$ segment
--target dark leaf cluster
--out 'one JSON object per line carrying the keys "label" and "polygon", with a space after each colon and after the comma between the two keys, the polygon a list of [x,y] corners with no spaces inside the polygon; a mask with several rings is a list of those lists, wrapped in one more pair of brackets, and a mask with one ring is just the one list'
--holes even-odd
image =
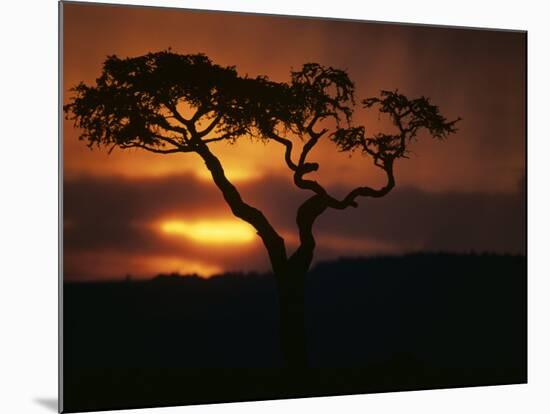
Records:
{"label": "dark leaf cluster", "polygon": [[[72,89],[74,95],[64,109],[67,115],[81,131],[80,137],[90,146],[99,145],[124,148],[135,147],[161,153],[197,151],[199,147],[218,141],[232,142],[246,136],[266,140],[273,140],[286,146],[285,161],[295,175],[295,181],[303,188],[310,188],[323,195],[321,189],[314,181],[304,181],[303,176],[319,167],[317,163],[308,162],[307,157],[312,149],[327,131],[325,120],[333,120],[333,131],[329,136],[340,151],[349,152],[357,150],[372,158],[376,165],[387,170],[395,159],[406,157],[409,144],[423,128],[434,138],[440,140],[455,132],[458,119],[449,122],[426,97],[410,99],[397,91],[382,90],[380,96],[362,99],[362,107],[367,109],[376,107],[379,112],[388,116],[395,129],[394,133],[375,133],[367,136],[365,126],[352,125],[352,118],[355,108],[354,85],[346,71],[309,62],[297,71],[291,71],[290,82],[275,82],[264,76],[252,77],[239,75],[233,66],[224,67],[213,63],[208,57],[202,54],[183,55],[166,50],[137,57],[123,58],[109,56],[104,63],[101,75],[92,86],[81,83]],[[293,158],[293,145],[290,134],[306,141],[297,163]]]}

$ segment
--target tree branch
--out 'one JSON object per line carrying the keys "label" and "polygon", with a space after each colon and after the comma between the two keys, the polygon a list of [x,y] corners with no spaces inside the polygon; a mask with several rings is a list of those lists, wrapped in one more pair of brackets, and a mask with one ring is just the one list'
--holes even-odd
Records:
{"label": "tree branch", "polygon": [[218,137],[211,138],[202,140],[200,140],[200,143],[207,144],[214,142],[226,140],[236,136],[240,136],[240,135],[245,133],[246,132],[246,128],[242,128],[234,131],[229,131]]}
{"label": "tree branch", "polygon": [[308,134],[310,138],[303,146],[299,159],[297,167],[294,174],[294,181],[297,186],[302,189],[308,189],[320,196],[331,198],[323,187],[316,180],[308,180],[303,178],[306,174],[317,171],[319,167],[319,163],[310,163],[306,162],[309,153],[318,142],[319,140],[328,130],[325,128],[319,132],[315,132],[313,128],[316,123],[321,117],[319,114],[316,114],[305,128],[303,128]]}
{"label": "tree branch", "polygon": [[275,230],[261,211],[251,206],[244,201],[236,187],[229,181],[218,158],[211,152],[207,145],[203,143],[202,145],[198,146],[196,151],[202,158],[210,172],[216,185],[219,189],[234,215],[252,225],[257,231],[267,249],[274,272],[284,271],[287,259],[284,239]]}
{"label": "tree branch", "polygon": [[292,157],[293,144],[291,140],[281,137],[273,132],[269,133],[268,137],[285,146],[285,161],[287,165],[294,173],[294,182],[299,188],[308,189],[321,196],[329,197],[324,188],[317,182],[313,180],[307,180],[302,177],[307,174],[317,170],[319,166],[317,163],[307,163],[306,160],[308,154],[318,141],[328,130],[324,129],[318,133],[312,130],[315,124],[320,118],[320,115],[315,115],[307,126],[300,128],[310,134],[310,139],[304,145],[297,165],[293,162]]}
{"label": "tree branch", "polygon": [[395,187],[395,179],[393,173],[393,160],[386,162],[384,169],[386,171],[388,180],[385,186],[379,189],[375,189],[368,187],[359,187],[354,189],[345,197],[342,200],[338,200],[327,193],[321,185],[314,181],[308,180],[303,180],[316,194],[308,199],[299,207],[296,218],[296,222],[299,230],[300,245],[290,257],[289,262],[292,267],[305,271],[309,268],[313,259],[314,250],[316,246],[315,239],[313,235],[313,226],[318,217],[328,208],[343,210],[349,207],[357,207],[356,197],[382,197],[390,192]]}
{"label": "tree branch", "polygon": [[208,126],[202,131],[198,132],[198,134],[201,138],[207,136],[219,123],[222,118],[221,112],[220,114],[218,114]]}
{"label": "tree branch", "polygon": [[296,171],[298,167],[297,166],[292,160],[292,153],[293,145],[292,141],[285,138],[283,138],[272,132],[269,134],[269,138],[270,138],[279,143],[285,146],[285,160],[287,164],[287,165],[291,170]]}
{"label": "tree branch", "polygon": [[309,134],[310,138],[303,147],[302,152],[300,156],[298,165],[301,166],[305,164],[307,155],[317,143],[322,136],[328,131],[326,128],[323,129],[319,132],[314,132],[313,128],[317,122],[321,117],[321,114],[316,114],[305,128],[305,131]]}
{"label": "tree branch", "polygon": [[176,125],[174,125],[168,122],[167,118],[161,115],[152,122],[159,127],[163,128],[165,130],[173,132],[180,133],[186,138],[188,134],[188,130],[186,128],[182,128]]}
{"label": "tree branch", "polygon": [[325,197],[316,194],[304,202],[299,208],[297,212],[296,221],[299,231],[300,245],[288,260],[291,267],[305,273],[309,268],[313,259],[314,250],[316,245],[313,233],[313,226],[316,220],[327,208],[327,201]]}
{"label": "tree branch", "polygon": [[203,143],[208,144],[214,142],[222,141],[228,138],[224,135],[223,136],[207,139],[202,140]]}
{"label": "tree branch", "polygon": [[349,192],[348,195],[341,200],[331,201],[328,206],[335,209],[344,209],[348,207],[357,207],[357,202],[355,201],[357,197],[368,197],[379,198],[384,196],[390,192],[395,186],[395,178],[393,172],[393,160],[391,160],[386,162],[383,168],[386,172],[387,176],[387,184],[379,189],[374,189],[370,187],[358,187]]}
{"label": "tree branch", "polygon": [[175,139],[158,134],[154,133],[153,132],[153,136],[158,139],[164,142],[172,145],[175,147],[181,149],[179,150],[186,148],[178,142]]}
{"label": "tree branch", "polygon": [[199,107],[195,113],[191,118],[189,121],[190,122],[193,124],[195,124],[201,117],[211,111],[203,107]]}
{"label": "tree branch", "polygon": [[194,123],[187,119],[182,116],[177,110],[176,106],[170,103],[165,103],[166,106],[177,120],[188,128],[195,125],[194,124]]}
{"label": "tree branch", "polygon": [[159,148],[140,143],[134,143],[130,144],[121,144],[118,146],[122,149],[135,148],[139,148],[155,153],[163,154],[180,153],[191,152],[191,150],[179,147],[178,148],[164,149]]}

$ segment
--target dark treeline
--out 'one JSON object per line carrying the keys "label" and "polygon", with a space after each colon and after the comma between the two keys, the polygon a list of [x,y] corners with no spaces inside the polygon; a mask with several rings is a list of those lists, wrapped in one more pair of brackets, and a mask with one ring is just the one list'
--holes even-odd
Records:
{"label": "dark treeline", "polygon": [[226,274],[206,279],[195,276],[160,275],[149,281],[64,283],[64,366],[66,410],[76,410],[242,400],[460,386],[526,382],[526,258],[522,256],[490,255],[415,254],[397,257],[343,259],[319,264],[309,272],[306,283],[306,327],[310,370],[297,375],[283,371],[278,339],[278,304],[274,278],[268,274]]}

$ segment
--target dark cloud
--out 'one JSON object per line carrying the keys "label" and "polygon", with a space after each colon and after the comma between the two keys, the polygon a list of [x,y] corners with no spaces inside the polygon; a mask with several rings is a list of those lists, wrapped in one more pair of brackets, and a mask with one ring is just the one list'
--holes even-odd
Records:
{"label": "dark cloud", "polygon": [[[64,185],[64,214],[66,223],[64,235],[64,249],[67,260],[72,264],[72,272],[79,273],[76,257],[83,252],[100,255],[121,254],[130,257],[165,256],[191,258],[226,269],[247,270],[264,270],[268,266],[265,251],[259,241],[246,246],[207,246],[163,236],[149,225],[160,218],[170,216],[188,220],[231,216],[230,212],[221,195],[213,183],[188,176],[173,176],[143,179],[83,177],[66,181]],[[412,188],[399,188],[382,199],[362,199],[358,208],[344,211],[329,210],[319,220],[315,229],[318,241],[317,259],[387,252],[400,253],[407,251],[484,251],[504,253],[525,253],[525,217],[524,192],[520,190],[514,194],[454,193],[430,193]],[[262,210],[281,232],[290,235],[290,245],[295,242],[295,228],[294,219],[296,208],[309,194],[295,188],[287,177],[267,177],[261,180],[244,183],[239,186],[245,199]],[[343,192],[342,188],[333,188],[337,192]]]}
{"label": "dark cloud", "polygon": [[147,230],[142,225],[163,216],[175,214],[189,218],[199,215],[214,214],[223,209],[223,200],[215,187],[204,184],[190,176],[179,177],[171,176],[162,178],[130,179],[118,177],[84,177],[66,180],[64,184],[64,218],[66,222],[65,236],[67,245],[77,248],[106,248],[118,246],[124,250],[140,250],[153,247]]}
{"label": "dark cloud", "polygon": [[318,228],[321,233],[347,235],[351,237],[367,237],[408,250],[449,251],[459,252],[476,251],[480,252],[525,253],[525,204],[520,191],[516,194],[454,193],[430,193],[411,188],[401,188],[382,199],[364,199],[359,208],[343,212],[337,211],[330,211],[320,218]]}

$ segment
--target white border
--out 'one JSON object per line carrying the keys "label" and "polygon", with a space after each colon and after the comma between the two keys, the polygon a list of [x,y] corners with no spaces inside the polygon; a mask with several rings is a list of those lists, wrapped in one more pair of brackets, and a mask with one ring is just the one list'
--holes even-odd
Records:
{"label": "white border", "polygon": [[[0,273],[2,277],[0,288],[0,412],[51,413],[47,406],[57,395],[57,127],[57,5],[55,0],[7,1],[0,14],[1,62],[0,66],[2,85],[0,96],[1,113],[0,188]],[[389,2],[369,2],[353,0],[326,2],[307,0],[196,0],[192,1],[160,0],[143,1],[135,0],[133,4],[386,21],[529,30],[529,113],[529,170],[529,385],[475,388],[231,404],[125,411],[144,413],[270,413],[285,411],[372,413],[545,413],[550,412],[549,385],[549,342],[548,303],[550,274],[547,261],[549,200],[547,158],[550,153],[548,126],[548,107],[550,66],[548,15],[542,2],[461,0],[456,2],[444,2],[440,0],[393,0]]]}

